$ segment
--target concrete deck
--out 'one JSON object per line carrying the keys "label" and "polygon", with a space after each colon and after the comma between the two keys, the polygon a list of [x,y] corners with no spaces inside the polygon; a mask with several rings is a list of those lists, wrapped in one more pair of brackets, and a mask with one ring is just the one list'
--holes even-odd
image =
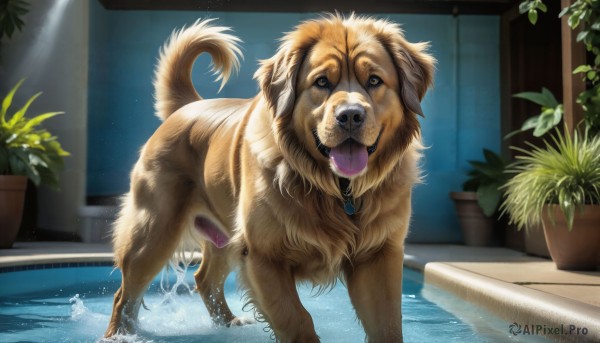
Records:
{"label": "concrete deck", "polygon": [[[574,272],[557,270],[554,264],[551,260],[529,256],[521,252],[503,248],[484,248],[453,245],[408,245],[406,249],[405,266],[423,271],[426,284],[431,284],[452,292],[468,301],[479,305],[509,322],[542,325],[549,327],[563,326],[568,327],[573,325],[579,328],[586,328],[587,335],[547,335],[551,340],[559,342],[600,342],[600,272]],[[0,251],[0,268],[5,267],[47,263],[82,262],[93,261],[104,262],[112,260],[112,254],[107,244],[93,244],[54,242],[33,242],[31,243],[16,243],[13,249]]]}
{"label": "concrete deck", "polygon": [[446,245],[408,245],[406,249],[405,266],[423,271],[425,282],[440,287],[484,308],[510,323],[517,323],[521,325],[540,325],[547,328],[585,328],[586,334],[561,334],[551,333],[545,337],[556,342],[600,342],[600,272],[578,272],[557,270],[552,260],[529,256],[521,252],[503,248],[473,247]]}

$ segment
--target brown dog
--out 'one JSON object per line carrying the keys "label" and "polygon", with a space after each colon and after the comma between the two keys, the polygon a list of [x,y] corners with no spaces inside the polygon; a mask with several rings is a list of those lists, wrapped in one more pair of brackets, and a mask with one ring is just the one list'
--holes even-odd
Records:
{"label": "brown dog", "polygon": [[434,59],[425,52],[427,45],[407,42],[398,26],[386,21],[354,16],[331,15],[321,19],[307,21],[285,36],[275,56],[263,62],[255,75],[261,90],[254,99],[225,99],[203,100],[195,91],[189,75],[194,61],[200,53],[209,52],[224,84],[238,64],[238,39],[228,34],[226,28],[210,26],[206,20],[174,34],[163,49],[156,73],[156,112],[164,121],[144,147],[131,175],[131,189],[124,202],[113,236],[116,265],[121,269],[124,281],[115,295],[113,312],[106,336],[132,332],[143,294],[153,278],[183,244],[198,236],[203,258],[195,277],[197,288],[215,323],[235,326],[244,322],[232,314],[224,299],[223,282],[235,266],[260,319],[265,320],[281,342],[319,342],[311,317],[301,304],[296,289],[296,281],[308,281],[317,286],[330,287],[339,277],[346,283],[353,304],[370,342],[402,342],[401,293],[403,250],[411,213],[411,187],[419,179],[420,127],[416,116],[421,113],[420,102],[432,81]]}

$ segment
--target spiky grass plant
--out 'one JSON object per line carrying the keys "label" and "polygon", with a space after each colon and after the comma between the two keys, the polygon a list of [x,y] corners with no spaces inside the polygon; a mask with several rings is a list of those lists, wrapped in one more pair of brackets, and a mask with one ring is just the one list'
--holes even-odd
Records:
{"label": "spiky grass plant", "polygon": [[[572,135],[556,130],[550,141],[544,139],[544,148],[531,146],[531,150],[514,148],[523,155],[516,157],[517,161],[509,168],[509,172],[516,174],[505,185],[505,198],[501,207],[502,214],[508,213],[510,217],[510,223],[517,225],[520,229],[529,225],[536,225],[541,223],[545,205],[558,205],[567,222],[569,230],[572,230],[573,222],[576,211],[583,211],[583,206],[587,204],[600,204],[600,135],[590,137],[587,133],[582,136],[577,131]],[[547,212],[551,220],[553,220],[549,206]]]}

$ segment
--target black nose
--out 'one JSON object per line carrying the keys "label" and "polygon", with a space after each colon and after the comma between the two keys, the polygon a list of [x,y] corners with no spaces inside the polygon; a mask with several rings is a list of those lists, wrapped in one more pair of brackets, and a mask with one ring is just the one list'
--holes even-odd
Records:
{"label": "black nose", "polygon": [[336,120],[339,126],[349,130],[359,127],[364,121],[366,116],[366,112],[363,106],[356,105],[347,105],[341,106],[336,110]]}

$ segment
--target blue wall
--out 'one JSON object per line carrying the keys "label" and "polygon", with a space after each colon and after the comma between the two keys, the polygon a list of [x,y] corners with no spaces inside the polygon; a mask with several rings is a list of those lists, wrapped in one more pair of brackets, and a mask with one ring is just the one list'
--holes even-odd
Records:
{"label": "blue wall", "polygon": [[[258,60],[270,57],[275,50],[278,38],[300,21],[315,15],[295,13],[238,13],[158,11],[107,11],[93,0],[91,5],[87,191],[89,196],[122,194],[128,190],[129,172],[137,157],[139,149],[161,122],[153,115],[153,70],[160,47],[175,28],[190,24],[200,17],[219,18],[218,24],[232,27],[235,34],[243,40],[244,61],[239,74],[217,95],[218,87],[208,69],[210,61],[207,56],[201,56],[194,69],[197,90],[204,97],[253,97],[258,89],[252,76],[258,65]],[[426,118],[422,120],[424,142],[428,146],[423,164],[425,183],[415,188],[413,225],[409,239],[413,242],[459,242],[461,237],[449,192],[459,190],[468,166],[466,160],[481,159],[483,147],[498,151],[500,146],[499,61],[499,18],[494,16],[404,15],[380,15],[402,24],[410,41],[431,41],[431,52],[438,60],[434,88],[422,102]]]}

